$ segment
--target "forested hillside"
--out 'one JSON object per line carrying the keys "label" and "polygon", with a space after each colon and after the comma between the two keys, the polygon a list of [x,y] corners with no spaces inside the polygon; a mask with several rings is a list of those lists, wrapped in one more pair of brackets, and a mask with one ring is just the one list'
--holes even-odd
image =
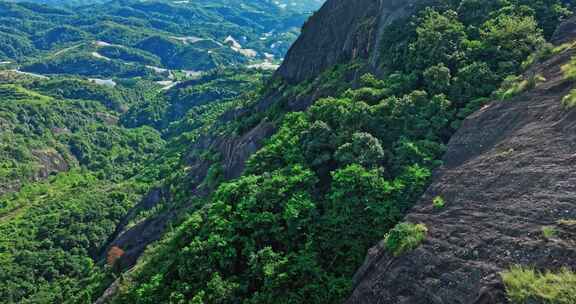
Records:
{"label": "forested hillside", "polygon": [[224,0],[182,1],[167,1],[160,0],[152,2],[132,1],[86,1],[80,6],[71,6],[80,3],[63,1],[57,7],[26,2],[18,3],[0,2],[0,60],[3,66],[40,74],[66,74],[105,78],[117,77],[122,78],[141,77],[167,81],[178,78],[178,74],[191,75],[217,68],[242,65],[272,69],[280,62],[288,48],[298,35],[300,27],[312,11],[321,4],[317,1],[303,1],[286,4],[267,1],[228,1]]}
{"label": "forested hillside", "polygon": [[[481,286],[451,290],[449,285],[416,295],[417,289],[384,290],[361,280],[370,274],[381,279],[388,268],[363,263],[370,248],[379,243],[378,256],[390,257],[391,263],[413,253],[439,234],[430,221],[410,221],[413,208],[445,163],[448,144],[469,116],[493,104],[508,104],[546,82],[552,72],[536,67],[548,66],[559,82],[555,92],[571,92],[574,78],[573,41],[552,41],[556,28],[573,14],[572,2],[557,0],[407,0],[330,0],[304,24],[301,35],[287,53],[306,17],[321,4],[316,1],[250,1],[204,0],[186,2],[117,0],[106,4],[88,4],[79,7],[0,2],[0,35],[6,35],[0,53],[7,67],[0,74],[0,301],[9,303],[279,303],[396,303],[407,298],[409,303],[465,303],[461,299],[474,299]],[[512,303],[547,303],[536,286],[554,276],[557,303],[574,303],[574,264],[562,263],[550,269],[508,266],[502,277],[512,284],[496,279],[497,289]],[[451,209],[455,197],[432,193],[425,197],[433,213]],[[442,280],[459,270],[437,266]],[[275,73],[266,70],[287,54],[287,58]],[[426,255],[417,260],[422,268],[409,273],[426,272]],[[466,235],[453,234],[449,241],[465,242]],[[567,108],[573,104],[573,94],[562,97]],[[557,231],[548,229],[544,232],[552,242]],[[466,185],[459,183],[459,191],[466,193]],[[492,260],[481,262],[492,270]],[[528,274],[517,280],[516,273]]]}
{"label": "forested hillside", "polygon": [[[195,137],[201,127],[208,125],[224,111],[243,102],[239,88],[256,91],[263,76],[261,72],[250,70],[230,70],[225,72],[214,72],[199,79],[182,83],[169,90],[162,90],[161,86],[145,81],[123,82],[112,88],[73,78],[40,79],[11,72],[3,72],[0,87],[0,126],[0,232],[0,298],[2,303],[88,303],[99,295],[112,278],[100,262],[102,252],[119,225],[157,182],[180,175],[180,154],[188,140]],[[147,216],[136,212],[134,221]]]}

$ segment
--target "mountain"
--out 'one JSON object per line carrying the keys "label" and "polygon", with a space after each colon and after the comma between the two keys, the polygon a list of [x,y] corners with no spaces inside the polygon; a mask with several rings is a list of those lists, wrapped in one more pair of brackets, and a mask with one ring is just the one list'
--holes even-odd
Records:
{"label": "mountain", "polygon": [[[71,51],[81,57],[98,46],[97,54],[118,63],[133,60],[156,64],[148,70],[167,76],[157,78],[108,65],[82,64],[89,73],[108,73],[95,79],[64,71],[46,76],[7,70],[0,72],[1,130],[0,186],[0,298],[9,303],[475,303],[574,303],[573,216],[570,201],[571,118],[574,101],[573,22],[565,22],[573,13],[573,3],[559,0],[463,1],[328,0],[307,22],[279,68],[274,72],[251,68],[257,60],[224,65],[191,77],[182,66],[197,58],[186,45],[221,43],[223,48],[245,57],[251,33],[267,22],[279,24],[252,9],[266,3],[288,13],[287,2],[244,1],[239,4],[205,0],[187,3],[115,1],[100,7],[99,19],[89,19],[89,9],[77,8],[55,36],[80,37],[100,32],[92,28],[113,25],[109,32],[120,41],[99,40]],[[19,61],[26,67],[54,69],[67,66],[57,62],[52,64],[36,55],[36,40],[29,38]],[[188,35],[202,23],[208,41],[199,42]],[[248,42],[228,33],[242,21]],[[13,19],[25,20],[14,8],[30,4],[6,4]],[[22,37],[14,31],[6,39]],[[48,7],[62,13],[71,9]]]}
{"label": "mountain", "polygon": [[291,82],[298,83],[317,76],[326,69],[340,63],[350,62],[362,58],[367,59],[372,62],[376,62],[381,54],[377,50],[383,38],[383,32],[387,26],[396,19],[409,16],[414,10],[414,3],[419,1],[345,1],[329,1],[324,8],[312,16],[306,24],[302,34],[298,37],[298,42],[291,48],[286,57],[289,64],[283,64],[277,72],[278,76]]}
{"label": "mountain", "polygon": [[[0,303],[87,303],[98,297],[113,276],[98,261],[102,251],[120,230],[121,225],[134,225],[151,214],[136,211],[152,194],[148,194],[157,183],[176,178],[182,173],[179,160],[181,152],[191,140],[225,111],[242,105],[246,98],[239,88],[258,91],[265,73],[259,71],[236,69],[210,73],[194,80],[185,81],[167,90],[154,83],[140,79],[120,81],[114,86],[104,85],[82,79],[65,77],[45,79],[13,72],[0,72],[0,138],[0,235]],[[124,223],[127,218],[135,222]]]}

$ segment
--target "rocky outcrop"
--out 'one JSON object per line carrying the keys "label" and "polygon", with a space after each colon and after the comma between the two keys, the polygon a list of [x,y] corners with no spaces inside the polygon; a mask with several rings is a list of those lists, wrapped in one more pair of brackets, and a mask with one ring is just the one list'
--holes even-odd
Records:
{"label": "rocky outcrop", "polygon": [[303,28],[302,33],[288,53],[285,61],[275,75],[291,83],[296,83],[316,77],[327,68],[340,63],[348,63],[358,58],[368,59],[372,62],[376,62],[379,55],[378,48],[383,29],[394,20],[407,16],[413,11],[416,0],[328,0],[321,9],[310,18]]}
{"label": "rocky outcrop", "polygon": [[[205,136],[196,141],[190,148],[190,154],[187,160],[188,166],[187,171],[186,184],[189,188],[189,193],[193,196],[201,197],[209,194],[212,186],[203,184],[210,168],[215,163],[206,159],[204,153],[208,152],[220,156],[223,178],[227,180],[239,177],[244,170],[244,166],[249,157],[263,145],[265,139],[269,138],[275,130],[273,124],[264,121],[242,136],[232,137]],[[126,230],[126,226],[133,217],[135,210],[149,210],[162,202],[170,202],[170,192],[164,189],[155,189],[148,194],[128,215],[118,227],[116,232],[109,243],[100,255],[101,260],[105,259],[107,250],[112,247],[119,247],[125,252],[120,261],[121,268],[128,268],[134,265],[139,257],[146,249],[147,245],[160,239],[169,223],[180,215],[184,213],[189,206],[184,205],[177,208],[170,208],[166,211],[151,217]]]}
{"label": "rocky outcrop", "polygon": [[53,149],[46,149],[42,150],[33,150],[32,154],[37,160],[40,165],[37,172],[35,176],[35,180],[42,180],[53,174],[61,172],[69,171],[74,164],[69,164],[69,161],[61,154],[57,151]]}
{"label": "rocky outcrop", "polygon": [[[509,101],[495,101],[468,118],[449,144],[443,165],[436,174],[432,185],[406,218],[409,222],[426,224],[429,231],[426,241],[417,249],[398,257],[391,256],[381,244],[371,249],[364,264],[355,276],[355,289],[347,303],[434,304],[506,303],[505,292],[499,273],[515,264],[531,266],[541,269],[557,270],[562,267],[576,268],[576,232],[573,227],[563,225],[561,221],[576,219],[576,173],[573,169],[576,164],[576,110],[562,107],[562,98],[574,87],[573,83],[565,81],[561,68],[576,52],[569,50],[529,70],[528,75],[541,74],[548,80],[533,89]],[[566,34],[557,34],[557,41],[575,40],[573,26],[567,24],[559,30]],[[432,199],[440,195],[446,202],[446,207],[440,210],[433,208]],[[541,230],[547,226],[554,227],[558,236],[546,239]]]}
{"label": "rocky outcrop", "polygon": [[572,37],[576,37],[576,17],[572,17],[571,19],[567,21],[562,23],[556,30],[553,35],[551,39],[551,42],[555,44],[560,44],[570,42],[572,42]]}

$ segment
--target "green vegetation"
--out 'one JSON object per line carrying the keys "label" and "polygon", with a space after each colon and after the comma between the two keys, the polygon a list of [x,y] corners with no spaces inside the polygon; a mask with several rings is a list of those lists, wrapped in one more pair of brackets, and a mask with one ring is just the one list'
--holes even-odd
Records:
{"label": "green vegetation", "polygon": [[[167,92],[158,92],[147,98],[141,103],[133,107],[122,116],[122,123],[127,127],[151,126],[169,133],[174,134],[185,132],[188,127],[184,125],[199,123],[185,115],[190,115],[199,110],[205,105],[210,104],[210,108],[218,104],[237,99],[244,92],[258,91],[264,77],[270,74],[263,71],[250,70],[238,68],[238,69],[215,70],[197,79],[185,81]],[[189,111],[194,108],[194,112]]]}
{"label": "green vegetation", "polygon": [[[0,2],[0,61],[7,60],[21,64],[23,70],[43,74],[63,74],[96,77],[118,77],[122,78],[143,77],[153,79],[158,76],[148,66],[157,68],[194,71],[206,71],[217,68],[267,61],[267,53],[283,59],[289,47],[296,38],[302,25],[312,10],[319,7],[322,0],[289,1],[293,4],[281,8],[281,3],[261,0],[253,1],[204,0],[200,1],[177,1],[159,0],[143,2],[139,1],[85,1],[81,0],[47,1],[36,2],[49,2],[51,6],[27,3]],[[166,75],[162,75],[162,80],[167,80]]]}
{"label": "green vegetation", "polygon": [[557,232],[556,228],[549,226],[544,226],[546,227],[542,227],[542,234],[544,238],[549,239],[553,238],[557,236]]}
{"label": "green vegetation", "polygon": [[159,133],[149,127],[126,129],[116,124],[118,114],[105,106],[121,108],[128,105],[121,92],[104,89],[79,80],[45,81],[22,80],[19,84],[0,85],[0,139],[0,298],[13,302],[48,303],[89,302],[111,278],[95,261],[119,222],[150,187],[150,182],[143,176],[134,178],[164,145]]}
{"label": "green vegetation", "polygon": [[567,95],[563,98],[562,103],[564,107],[570,109],[575,107],[576,105],[576,90],[571,90],[568,95]]}
{"label": "green vegetation", "polygon": [[[23,303],[91,303],[122,269],[113,263],[129,248],[115,248],[104,266],[110,238],[148,219],[170,217],[166,236],[147,251],[135,269],[125,274],[114,303],[339,303],[350,294],[353,276],[369,248],[385,236],[385,247],[396,257],[418,247],[428,234],[425,225],[400,222],[428,186],[432,170],[440,165],[445,146],[462,119],[485,104],[505,78],[522,73],[528,56],[543,49],[552,29],[566,13],[560,1],[510,0],[481,5],[482,13],[470,9],[481,0],[451,1],[441,6],[423,9],[411,19],[398,21],[385,30],[377,77],[369,73],[368,63],[360,60],[331,67],[316,78],[293,86],[276,79],[263,86],[268,73],[237,68],[215,70],[199,77],[185,76],[192,71],[169,72],[162,69],[208,69],[251,60],[221,42],[230,34],[246,48],[282,56],[305,14],[282,10],[268,1],[195,1],[189,3],[120,1],[71,9],[28,4],[0,3],[0,57],[22,62],[25,70],[113,78],[115,87],[100,86],[83,79],[60,77],[37,80],[2,72],[0,95],[0,298]],[[277,129],[274,135],[262,144],[249,143],[247,150],[254,152],[236,179],[230,180],[223,145],[265,121]],[[537,86],[538,75],[526,80],[504,83],[506,97]],[[150,208],[136,205],[151,188],[165,190],[168,194]],[[325,96],[303,111],[291,113],[295,103],[318,94]],[[440,197],[434,199],[434,208],[441,208],[446,202]],[[207,170],[203,182],[202,168],[193,167],[195,159]],[[171,74],[177,83],[163,86]]]}
{"label": "green vegetation", "polygon": [[[224,112],[247,102],[245,97],[240,97],[241,89],[251,88],[257,92],[263,76],[261,72],[237,69],[209,74],[196,81],[188,81],[169,91],[158,91],[158,85],[144,80],[122,81],[115,87],[108,87],[73,78],[35,79],[22,76],[18,78],[8,72],[0,74],[11,84],[0,84],[0,123],[2,127],[0,134],[0,237],[0,298],[15,302],[48,303],[84,303],[94,301],[114,278],[113,272],[120,270],[101,264],[103,252],[118,226],[132,208],[127,228],[162,211],[166,206],[161,203],[151,209],[132,209],[153,186],[172,180],[179,181],[185,173],[181,156],[189,144],[216,122]],[[179,107],[181,112],[173,116],[174,123],[168,128],[156,130],[144,124],[127,129],[122,123],[132,114],[132,109],[153,102],[164,102],[167,109]],[[214,164],[206,181],[206,187],[214,187],[222,181],[220,167]],[[164,132],[167,142],[161,138],[160,131]]]}
{"label": "green vegetation", "polygon": [[548,271],[544,273],[539,272],[533,269],[515,266],[501,274],[503,280],[506,287],[508,297],[512,303],[518,304],[531,302],[551,304],[567,304],[576,302],[576,274],[568,269],[563,269],[557,272],[552,272]]}
{"label": "green vegetation", "polygon": [[428,231],[427,227],[423,224],[401,223],[397,225],[386,234],[384,241],[385,248],[395,256],[399,256],[409,251],[416,249],[424,240]]}
{"label": "green vegetation", "polygon": [[569,81],[573,81],[576,80],[576,57],[575,57],[571,59],[569,63],[566,64],[561,67],[562,71],[564,74],[564,78]]}
{"label": "green vegetation", "polygon": [[549,59],[553,56],[561,53],[574,47],[574,42],[565,43],[557,46],[555,46],[549,43],[545,43],[538,51],[530,55],[522,64],[522,70],[526,70],[534,64],[543,62]]}
{"label": "green vegetation", "polygon": [[444,198],[440,196],[437,196],[433,199],[432,203],[434,208],[439,209],[440,209],[444,208],[446,203],[445,202]]}
{"label": "green vegetation", "polygon": [[[535,1],[498,3],[480,18],[469,18],[463,5],[425,9],[410,22],[398,21],[386,31],[380,70],[384,71],[382,79],[369,74],[359,78],[356,89],[351,89],[345,80],[365,67],[365,62],[357,61],[327,69],[318,78],[292,86],[274,80],[265,90],[283,92],[283,96],[264,113],[256,111],[252,103],[244,103],[244,115],[229,127],[213,126],[207,131],[242,134],[264,119],[279,125],[278,132],[248,160],[246,171],[240,178],[217,185],[220,167],[217,162],[204,184],[216,189],[214,193],[189,209],[191,215],[160,243],[145,254],[144,259],[126,282],[121,294],[115,299],[117,303],[148,303],[196,301],[200,303],[271,303],[336,303],[346,297],[352,285],[351,277],[364,258],[366,250],[386,234],[385,244],[392,254],[399,255],[415,248],[425,239],[427,228],[421,224],[398,223],[428,185],[431,170],[439,165],[444,146],[461,119],[482,106],[505,78],[522,71],[522,64],[529,56],[543,47],[545,34],[538,24],[557,22],[562,14],[555,14]],[[332,97],[320,98],[305,112],[287,113],[292,98],[308,96],[317,90],[332,92]],[[523,91],[534,87],[540,78],[535,76],[522,85]]]}
{"label": "green vegetation", "polygon": [[[98,283],[92,285],[91,280],[104,283],[109,282],[104,271],[92,260],[98,257],[100,249],[114,231],[116,225],[147,189],[135,183],[115,184],[101,180],[89,173],[78,171],[73,171],[52,177],[45,183],[27,186],[16,194],[4,196],[0,201],[0,220],[0,297],[9,302],[52,303],[76,302],[81,303],[88,302],[102,291]],[[7,208],[12,209],[7,213],[3,211]]]}
{"label": "green vegetation", "polygon": [[510,99],[519,94],[528,90],[534,89],[538,83],[545,81],[544,77],[538,74],[530,75],[526,80],[520,77],[514,76],[510,76],[503,80],[501,87],[493,94],[500,100],[505,100]]}

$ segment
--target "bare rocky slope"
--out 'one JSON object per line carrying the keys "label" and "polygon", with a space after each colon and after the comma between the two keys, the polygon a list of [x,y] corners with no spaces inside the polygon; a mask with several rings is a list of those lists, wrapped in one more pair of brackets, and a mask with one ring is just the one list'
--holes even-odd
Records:
{"label": "bare rocky slope", "polygon": [[[382,243],[371,249],[365,263],[355,276],[355,289],[347,304],[366,303],[455,304],[506,303],[505,291],[499,273],[513,265],[533,266],[538,269],[556,270],[562,267],[576,268],[576,229],[560,224],[560,220],[576,219],[576,173],[573,168],[576,163],[576,111],[562,106],[562,99],[575,85],[565,80],[561,68],[576,52],[571,49],[533,67],[526,75],[540,74],[547,79],[533,89],[510,100],[493,102],[468,118],[449,144],[443,166],[437,171],[432,185],[406,218],[409,222],[426,224],[429,232],[425,241],[418,249],[395,258],[384,250]],[[575,41],[576,20],[572,20],[559,28],[554,41],[559,42]],[[546,240],[541,229],[546,226],[554,227],[558,232],[556,237]],[[433,208],[432,199],[439,195],[445,199],[446,207],[440,210]]]}

